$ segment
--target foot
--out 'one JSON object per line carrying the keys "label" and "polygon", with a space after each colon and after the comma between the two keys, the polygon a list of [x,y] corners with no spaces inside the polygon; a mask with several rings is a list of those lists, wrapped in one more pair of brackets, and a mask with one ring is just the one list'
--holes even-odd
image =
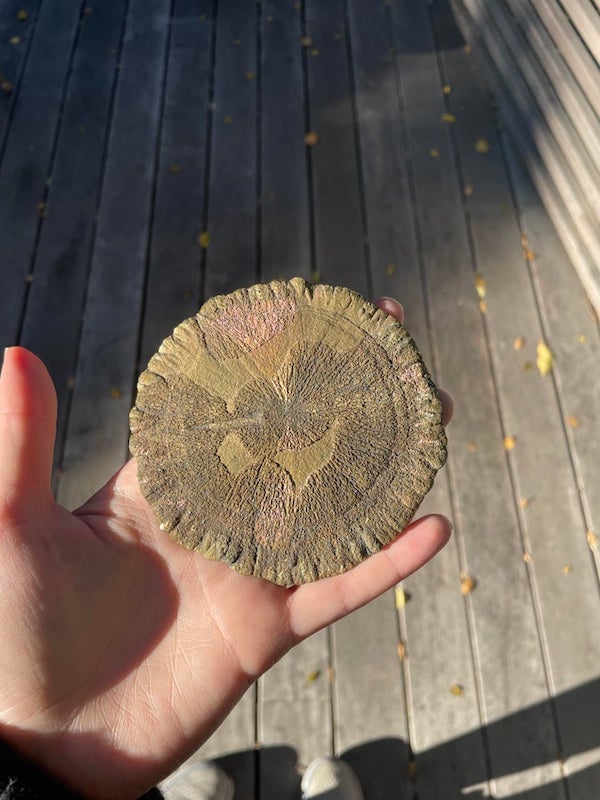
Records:
{"label": "foot", "polygon": [[302,796],[303,800],[309,800],[314,797],[320,800],[363,800],[363,794],[357,778],[355,774],[348,764],[338,759],[324,757],[315,759],[307,768],[301,781]]}

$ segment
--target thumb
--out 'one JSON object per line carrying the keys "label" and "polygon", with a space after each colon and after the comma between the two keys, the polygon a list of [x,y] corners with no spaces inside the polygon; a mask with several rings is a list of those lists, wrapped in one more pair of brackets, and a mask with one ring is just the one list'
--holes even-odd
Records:
{"label": "thumb", "polygon": [[51,487],[51,476],[56,429],[57,407],[56,393],[50,375],[42,362],[28,350],[20,347],[6,348],[0,379],[0,503],[5,509],[9,508],[15,513],[27,517],[32,512],[37,513],[42,506],[53,502]]}

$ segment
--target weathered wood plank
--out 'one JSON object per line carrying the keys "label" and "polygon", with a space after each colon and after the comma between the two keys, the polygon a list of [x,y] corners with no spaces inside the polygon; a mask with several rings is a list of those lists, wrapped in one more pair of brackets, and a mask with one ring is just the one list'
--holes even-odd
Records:
{"label": "weathered wood plank", "polygon": [[562,0],[562,4],[579,35],[585,43],[586,46],[595,58],[596,62],[600,65],[600,8],[594,8],[588,0]]}
{"label": "weathered wood plank", "polygon": [[[22,76],[25,67],[31,39],[35,26],[41,0],[36,0],[28,5],[28,16],[26,20],[20,20],[18,16],[19,12],[22,8],[21,0],[9,0],[0,6],[0,66],[0,163],[1,163],[7,136],[13,112],[16,105]],[[18,42],[13,38],[18,36]]]}
{"label": "weathered wood plank", "polygon": [[261,113],[261,279],[265,281],[277,278],[290,278],[296,275],[307,278],[311,276],[310,211],[308,176],[308,152],[304,140],[306,121],[302,46],[302,21],[299,7],[263,0],[260,83]]}
{"label": "weathered wood plank", "polygon": [[129,8],[103,186],[78,360],[61,477],[58,489],[58,500],[69,508],[81,503],[122,465],[126,457],[128,436],[128,411],[132,404],[143,285],[148,246],[150,210],[163,82],[170,2],[166,0],[133,0]]}
{"label": "weathered wood plank", "polygon": [[56,464],[60,461],[66,428],[71,380],[75,370],[89,265],[96,224],[96,207],[101,179],[111,105],[113,99],[119,43],[122,33],[125,3],[120,1],[98,6],[93,14],[84,16],[75,51],[50,184],[43,212],[43,224],[35,258],[34,277],[27,299],[20,342],[40,356],[48,368],[57,388],[58,412]]}
{"label": "weathered wood plank", "polygon": [[255,282],[258,274],[257,255],[257,148],[256,136],[257,120],[257,56],[256,52],[258,4],[243,5],[232,0],[223,0],[218,6],[214,104],[211,144],[208,222],[207,232],[210,239],[206,254],[204,284],[204,297],[225,293]]}
{"label": "weathered wood plank", "polygon": [[[51,161],[66,77],[79,23],[79,5],[54,0],[44,4],[39,14],[31,43],[29,56],[19,90],[19,94],[9,130],[0,172],[0,251],[4,276],[2,292],[0,296],[0,343],[5,346],[17,342],[24,300],[41,221],[38,206],[44,199],[51,168]],[[25,40],[9,47],[24,47]]]}
{"label": "weathered wood plank", "polygon": [[[538,341],[550,338],[541,325],[529,276],[519,228],[508,220],[505,212],[509,192],[504,190],[505,204],[497,200],[503,196],[497,189],[491,198],[477,192],[477,186],[493,168],[493,155],[500,142],[490,139],[490,153],[478,158],[470,140],[462,138],[459,157],[467,175],[474,176],[473,202],[469,206],[474,247],[480,271],[488,281],[488,328],[505,432],[515,436],[517,444],[509,456],[516,497],[529,502],[520,512],[525,547],[531,553],[530,573],[537,606],[549,677],[553,691],[562,691],[598,675],[594,663],[598,653],[597,630],[568,624],[577,607],[588,619],[597,614],[599,601],[596,577],[583,533],[585,527],[553,380],[541,378],[536,369],[524,373],[522,366],[525,359],[535,362],[535,348]],[[506,235],[503,247],[507,261],[501,265],[493,244],[499,225]],[[572,734],[558,712],[560,739],[564,747]],[[561,573],[566,565],[578,574],[577,586]],[[513,343],[518,336],[526,341],[524,352],[514,350]],[[474,115],[481,104],[475,102],[469,113]],[[561,502],[556,504],[556,492],[561,492]],[[460,143],[462,134],[457,124],[457,135]],[[565,661],[564,653],[572,654]]]}
{"label": "weathered wood plank", "polygon": [[[260,87],[261,199],[261,280],[299,276],[309,278],[311,273],[311,259],[307,156],[305,142],[305,105],[301,37],[302,31],[300,10],[291,4],[285,7],[271,0],[262,3]],[[287,655],[262,678],[259,685],[258,730],[261,747],[259,754],[259,795],[262,800],[291,800],[299,795],[300,769],[317,756],[328,754],[331,749],[331,688],[328,679],[329,653],[327,632],[322,631],[297,647]],[[286,748],[287,758],[273,759],[273,746]]]}
{"label": "weathered wood plank", "polygon": [[200,304],[202,252],[198,240],[205,211],[206,160],[209,118],[210,81],[213,69],[213,42],[215,22],[212,18],[213,3],[209,0],[178,0],[174,5],[161,132],[150,251],[146,284],[142,334],[138,368],[143,369],[160,343],[180,321],[196,313]]}
{"label": "weathered wood plank", "polygon": [[352,83],[345,37],[346,20],[344,3],[339,0],[311,0],[305,4],[305,55],[308,81],[309,103],[309,127],[318,137],[318,143],[310,150],[314,216],[315,254],[315,268],[320,279],[326,283],[340,283],[368,296],[369,286],[365,248],[365,232],[361,206],[359,166],[353,104]]}

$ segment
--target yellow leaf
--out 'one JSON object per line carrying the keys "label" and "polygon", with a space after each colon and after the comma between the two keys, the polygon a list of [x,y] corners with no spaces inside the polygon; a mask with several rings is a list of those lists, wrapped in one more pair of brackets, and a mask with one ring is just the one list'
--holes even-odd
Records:
{"label": "yellow leaf", "polygon": [[395,587],[395,604],[397,609],[403,609],[406,604],[406,595],[402,587]]}
{"label": "yellow leaf", "polygon": [[313,42],[312,38],[307,36],[301,38],[301,45],[304,47],[308,48],[312,46]]}
{"label": "yellow leaf", "polygon": [[314,56],[318,56],[319,54],[319,50],[316,48],[312,48],[310,51],[311,55]]}
{"label": "yellow leaf", "polygon": [[475,273],[474,280],[475,287],[478,295],[481,300],[486,296],[487,284],[486,280],[478,273]]}
{"label": "yellow leaf", "polygon": [[521,509],[523,509],[527,508],[530,502],[530,498],[526,497],[524,497],[519,499],[518,504]]}
{"label": "yellow leaf", "polygon": [[308,683],[312,683],[316,681],[320,676],[321,675],[321,671],[317,669],[312,671],[307,675],[306,682]]}
{"label": "yellow leaf", "polygon": [[518,337],[514,339],[513,346],[515,350],[515,351],[519,351],[523,349],[525,345],[525,338],[523,337]]}
{"label": "yellow leaf", "polygon": [[454,115],[450,113],[445,113],[441,115],[441,120],[448,123],[453,124],[456,120],[456,119]]}
{"label": "yellow leaf", "polygon": [[455,684],[450,687],[450,691],[453,696],[458,697],[463,695],[464,693],[464,687],[459,684]]}
{"label": "yellow leaf", "polygon": [[405,661],[407,657],[407,653],[406,644],[402,641],[397,642],[397,653],[400,661]]}
{"label": "yellow leaf", "polygon": [[314,146],[319,142],[319,137],[317,133],[313,131],[305,133],[304,141],[306,145],[310,146]]}
{"label": "yellow leaf", "polygon": [[321,281],[321,275],[320,271],[317,270],[313,270],[311,276],[311,283],[315,284],[319,284]]}
{"label": "yellow leaf", "polygon": [[508,452],[514,449],[516,445],[516,439],[513,435],[505,436],[503,441],[504,447]]}
{"label": "yellow leaf", "polygon": [[485,138],[480,138],[475,142],[474,146],[477,153],[482,154],[488,153],[490,150],[490,146],[488,142]]}
{"label": "yellow leaf", "polygon": [[462,573],[460,586],[461,594],[464,596],[468,595],[472,593],[476,586],[476,582],[474,578],[467,573]]}
{"label": "yellow leaf", "polygon": [[467,445],[469,451],[473,453],[477,451],[478,447],[476,443],[474,442],[468,442]]}
{"label": "yellow leaf", "polygon": [[573,568],[571,564],[566,564],[562,566],[561,570],[562,574],[567,575],[571,574],[573,572]]}
{"label": "yellow leaf", "polygon": [[482,314],[486,314],[488,310],[487,301],[482,299],[479,302],[479,307],[480,311]]}
{"label": "yellow leaf", "polygon": [[17,17],[18,21],[23,21],[27,20],[29,16],[28,12],[24,9],[22,9],[18,11]]}
{"label": "yellow leaf", "polygon": [[14,36],[10,38],[10,44],[15,46],[19,44],[20,40],[20,37],[18,36]]}
{"label": "yellow leaf", "polygon": [[586,342],[586,338],[585,334],[581,333],[579,333],[577,337],[579,343],[584,343]]}
{"label": "yellow leaf", "polygon": [[205,250],[210,244],[210,235],[207,231],[200,233],[197,239],[198,244]]}
{"label": "yellow leaf", "polygon": [[443,86],[442,90],[444,95],[448,95],[451,94],[452,90],[452,87],[448,84],[447,84]]}
{"label": "yellow leaf", "polygon": [[473,192],[473,186],[470,184],[466,184],[464,188],[464,194],[467,198],[468,197],[472,196]]}
{"label": "yellow leaf", "polygon": [[116,387],[112,387],[110,392],[112,397],[115,399],[119,399],[123,396],[121,390]]}
{"label": "yellow leaf", "polygon": [[542,376],[546,376],[551,371],[553,364],[553,354],[546,344],[542,341],[540,341],[537,346],[537,359],[536,361],[538,370]]}
{"label": "yellow leaf", "polygon": [[463,48],[463,49],[466,54],[470,54],[472,50],[472,47],[470,43],[466,43]]}
{"label": "yellow leaf", "polygon": [[233,116],[231,115],[225,115],[223,119],[223,122],[228,125],[232,124],[233,122]]}
{"label": "yellow leaf", "polygon": [[389,263],[386,265],[385,272],[386,276],[389,277],[393,276],[395,272],[395,266],[393,263]]}
{"label": "yellow leaf", "polygon": [[598,548],[599,536],[589,529],[586,534],[587,543],[591,550],[595,550]]}
{"label": "yellow leaf", "polygon": [[523,370],[526,371],[530,371],[534,369],[534,364],[529,361],[525,361],[523,365]]}
{"label": "yellow leaf", "polygon": [[440,156],[440,155],[439,151],[435,148],[431,148],[429,151],[429,153],[432,158],[436,158]]}
{"label": "yellow leaf", "polygon": [[524,552],[523,556],[523,560],[527,563],[532,563],[533,560],[531,554],[528,552]]}
{"label": "yellow leaf", "polygon": [[574,416],[567,416],[566,419],[567,424],[572,428],[577,428],[581,425],[578,418]]}
{"label": "yellow leaf", "polygon": [[256,77],[256,73],[252,71],[246,71],[245,74],[246,79],[250,81],[254,79]]}

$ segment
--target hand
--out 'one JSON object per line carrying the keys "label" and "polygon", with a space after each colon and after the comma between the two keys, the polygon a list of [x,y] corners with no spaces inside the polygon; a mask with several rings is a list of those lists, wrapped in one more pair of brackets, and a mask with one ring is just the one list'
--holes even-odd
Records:
{"label": "hand", "polygon": [[[139,490],[134,459],[124,466],[99,492],[73,514],[56,504],[49,487],[55,434],[56,398],[51,379],[42,363],[24,348],[7,349],[0,381],[0,638],[0,735],[80,792],[92,797],[136,797],[175,768],[211,734],[254,680],[299,641],[376,597],[425,563],[447,542],[451,527],[445,518],[433,515],[412,523],[397,540],[344,575],[289,589],[237,573],[224,563],[210,561],[173,543],[159,528],[151,510]],[[384,299],[380,306],[401,320],[402,308],[394,301]],[[448,398],[443,396],[446,422],[452,408]]]}

